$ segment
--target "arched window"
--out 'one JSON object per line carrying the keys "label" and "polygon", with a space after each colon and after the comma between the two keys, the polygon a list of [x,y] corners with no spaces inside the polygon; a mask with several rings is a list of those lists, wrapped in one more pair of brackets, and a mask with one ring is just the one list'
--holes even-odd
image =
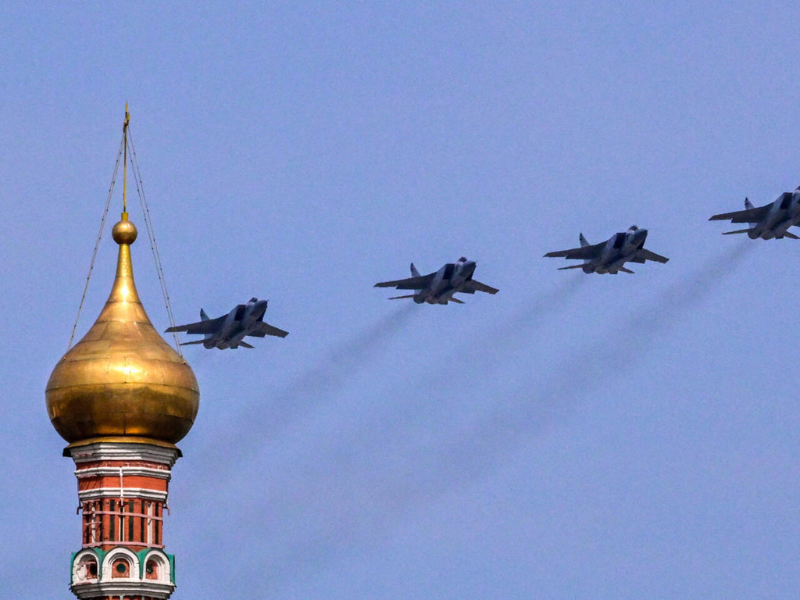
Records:
{"label": "arched window", "polygon": [[108,553],[103,560],[100,566],[100,581],[106,581],[116,579],[125,579],[138,580],[140,576],[140,564],[138,556],[130,550],[122,548],[117,548]]}
{"label": "arched window", "polygon": [[158,550],[153,550],[146,555],[144,562],[144,579],[152,581],[157,581],[163,583],[171,583],[171,566],[168,557],[162,552]]}
{"label": "arched window", "polygon": [[124,558],[118,558],[113,561],[112,566],[112,570],[111,574],[112,578],[131,578],[131,566],[129,561]]}
{"label": "arched window", "polygon": [[91,555],[86,555],[79,559],[74,568],[73,584],[89,583],[97,580],[98,576],[98,564],[96,558]]}
{"label": "arched window", "polygon": [[160,568],[159,561],[153,559],[149,559],[146,563],[145,570],[145,578],[149,580],[159,580],[159,576]]}

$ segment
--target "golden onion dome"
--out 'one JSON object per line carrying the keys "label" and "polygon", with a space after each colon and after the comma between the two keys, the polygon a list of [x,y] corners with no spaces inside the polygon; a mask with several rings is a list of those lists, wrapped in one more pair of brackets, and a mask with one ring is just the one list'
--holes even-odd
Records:
{"label": "golden onion dome", "polygon": [[84,337],[65,354],[53,370],[46,388],[46,400],[49,417],[57,432],[70,443],[101,437],[129,436],[152,439],[173,444],[183,438],[191,428],[199,408],[199,388],[192,369],[180,355],[164,341],[152,325],[138,296],[133,277],[130,246],[137,238],[136,228],[124,212],[121,221],[114,226],[112,234],[119,247],[116,277],[109,297],[97,320]]}

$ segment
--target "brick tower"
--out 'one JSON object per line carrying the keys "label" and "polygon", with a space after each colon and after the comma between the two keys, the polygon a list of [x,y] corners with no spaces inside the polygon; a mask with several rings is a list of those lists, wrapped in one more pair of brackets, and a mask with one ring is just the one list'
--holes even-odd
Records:
{"label": "brick tower", "polygon": [[136,228],[123,211],[122,220],[113,227],[112,235],[119,248],[116,276],[110,295],[98,318],[84,337],[63,356],[53,371],[46,388],[47,411],[55,429],[69,444],[63,454],[75,460],[82,525],[80,549],[72,555],[70,588],[78,598],[97,600],[152,600],[169,598],[175,588],[175,557],[165,552],[164,527],[171,467],[182,454],[175,444],[192,428],[199,404],[199,390],[194,374],[184,359],[159,336],[148,318],[134,285],[130,248],[137,236]]}

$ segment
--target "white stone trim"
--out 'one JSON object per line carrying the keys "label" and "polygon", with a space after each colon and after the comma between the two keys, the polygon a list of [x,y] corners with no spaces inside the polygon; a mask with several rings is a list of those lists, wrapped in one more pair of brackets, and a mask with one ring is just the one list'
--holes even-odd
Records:
{"label": "white stone trim", "polygon": [[[119,547],[108,552],[103,561],[101,570],[99,574],[101,582],[120,581],[140,581],[139,575],[141,571],[139,559],[137,555],[127,548]],[[131,576],[127,578],[113,577],[112,570],[113,561],[120,557],[124,557],[130,563],[130,567],[129,571]]]}
{"label": "white stone trim", "polygon": [[[100,562],[97,555],[93,550],[88,549],[77,553],[73,561],[72,570],[71,584],[80,586],[89,585],[98,581],[100,576]],[[81,563],[85,558],[91,558],[96,563],[98,571],[98,576],[91,578],[80,571]]]}
{"label": "white stone trim", "polygon": [[125,499],[142,499],[166,502],[168,498],[168,492],[141,488],[125,488],[116,487],[112,488],[100,488],[84,490],[78,492],[78,497],[81,502],[106,498],[118,499],[122,497]]}
{"label": "white stone trim", "polygon": [[124,476],[141,476],[170,481],[171,477],[171,471],[164,469],[160,469],[149,467],[132,466],[114,467],[107,467],[98,467],[82,469],[77,469],[74,473],[78,479],[83,479],[91,477],[119,477],[121,471]]}
{"label": "white stone trim", "polygon": [[80,599],[94,599],[99,597],[114,596],[118,597],[125,596],[146,596],[163,600],[168,599],[175,589],[175,585],[171,583],[164,583],[153,581],[136,581],[121,579],[117,579],[112,582],[110,581],[70,586],[73,593]]}
{"label": "white stone trim", "polygon": [[71,448],[66,449],[77,465],[86,462],[109,460],[132,461],[148,461],[166,465],[171,468],[178,459],[180,452],[177,448],[166,448],[162,446],[140,443],[99,442]]}
{"label": "white stone trim", "polygon": [[[161,583],[170,584],[172,579],[171,575],[171,566],[168,556],[162,551],[157,549],[153,549],[145,555],[143,562],[145,569],[143,572],[143,580]],[[152,559],[159,563],[159,575],[157,580],[147,580],[146,568],[147,562]]]}

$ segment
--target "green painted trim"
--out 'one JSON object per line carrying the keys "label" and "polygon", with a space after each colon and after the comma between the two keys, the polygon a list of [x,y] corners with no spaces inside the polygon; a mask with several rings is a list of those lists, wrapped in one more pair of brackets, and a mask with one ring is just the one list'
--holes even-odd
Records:
{"label": "green painted trim", "polygon": [[148,552],[150,552],[150,549],[147,548],[135,553],[139,560],[139,566],[140,570],[139,575],[139,579],[145,579],[145,567],[146,569],[145,561],[145,557]]}
{"label": "green painted trim", "polygon": [[[74,561],[78,554],[88,551],[94,554],[97,560],[99,572],[107,554],[113,551],[114,549],[106,551],[98,548],[88,548],[71,553],[69,577],[69,581],[72,582],[72,569],[74,566]],[[152,548],[146,548],[138,552],[134,552],[139,561],[139,579],[144,581],[146,565],[145,558],[147,554],[153,550]],[[160,552],[167,557],[170,567],[170,580],[172,584],[176,584],[175,577],[175,556],[172,554],[168,554],[156,548],[156,551]]]}
{"label": "green painted trim", "polygon": [[170,563],[171,583],[176,586],[175,573],[175,556],[171,554],[167,554]]}
{"label": "green painted trim", "polygon": [[[138,557],[140,570],[139,577],[143,581],[145,578],[146,563],[145,559],[146,555],[152,551],[152,548],[147,548],[135,553]],[[175,584],[175,558],[173,554],[168,554],[162,550],[156,548],[156,551],[161,553],[167,557],[170,567],[170,579],[171,583]]]}

